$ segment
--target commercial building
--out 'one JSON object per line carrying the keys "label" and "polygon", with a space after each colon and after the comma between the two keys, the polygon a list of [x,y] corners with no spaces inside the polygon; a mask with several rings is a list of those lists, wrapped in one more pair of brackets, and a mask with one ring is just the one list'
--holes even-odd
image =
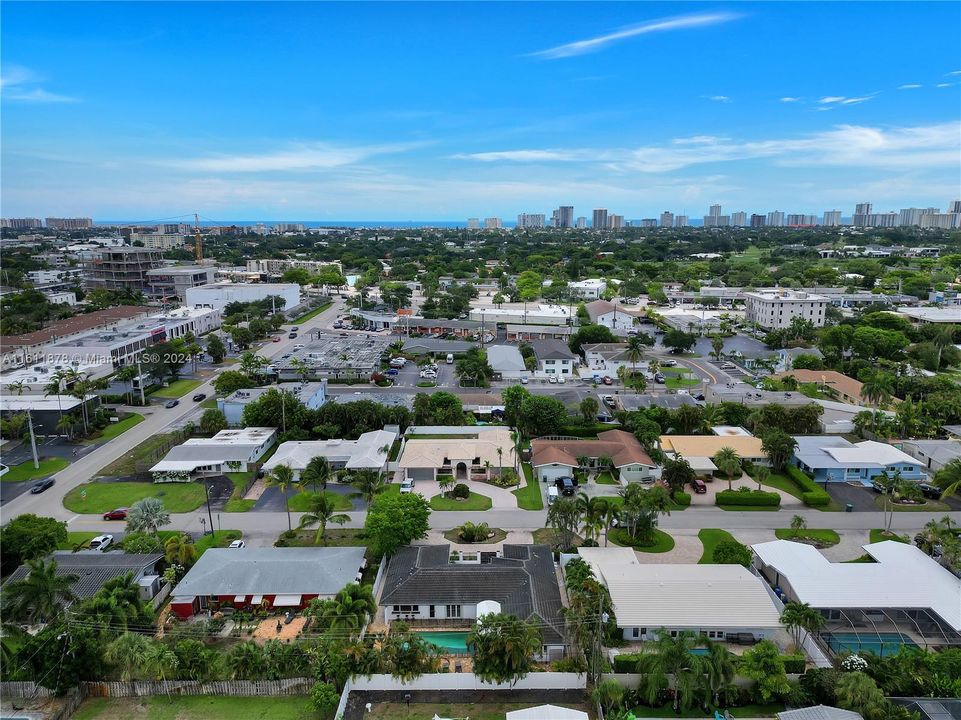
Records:
{"label": "commercial building", "polygon": [[83,270],[79,268],[73,268],[64,267],[56,269],[28,271],[27,276],[31,283],[36,287],[41,287],[44,289],[55,289],[75,286],[80,284],[83,277]]}
{"label": "commercial building", "polygon": [[806,292],[783,289],[773,291],[744,293],[745,301],[745,322],[754,323],[766,329],[783,329],[789,327],[793,319],[797,317],[811,322],[816,327],[824,327],[825,317],[825,310],[829,302],[827,297]]}
{"label": "commercial building", "polygon": [[[99,395],[87,395],[82,399],[67,394],[54,394],[50,395],[28,394],[18,395],[6,394],[0,396],[0,415],[4,418],[26,412],[30,413],[33,423],[35,433],[57,436],[63,434],[63,429],[57,426],[64,413],[75,411],[79,413],[84,405],[88,405],[88,412],[93,411],[99,403]],[[39,392],[45,390],[45,383],[49,383],[49,377],[40,377],[41,382],[35,385],[22,388],[28,392]]]}
{"label": "commercial building", "polygon": [[516,323],[544,325],[567,325],[571,323],[573,315],[568,306],[544,304],[536,305],[531,304],[526,306],[471,308],[469,315],[469,320],[502,323]]}
{"label": "commercial building", "polygon": [[295,283],[256,283],[252,284],[236,283],[213,283],[186,288],[186,304],[195,307],[208,307],[223,310],[229,303],[240,302],[245,303],[258,301],[273,297],[277,298],[276,311],[288,310],[300,304],[300,286]]}
{"label": "commercial building", "polygon": [[461,552],[453,556],[449,544],[401,547],[389,560],[380,601],[386,623],[401,621],[425,628],[470,628],[487,614],[506,613],[532,623],[541,629],[542,643],[540,651],[535,657],[540,661],[563,658],[567,645],[560,592],[551,549],[544,545],[505,545],[493,557],[487,554],[482,564],[479,553]]}
{"label": "commercial building", "polygon": [[574,295],[581,299],[590,300],[594,300],[599,299],[606,291],[608,287],[607,281],[597,278],[578,281],[572,281],[568,283],[568,287]]}
{"label": "commercial building", "polygon": [[190,438],[181,445],[173,447],[162,460],[149,469],[156,482],[187,482],[195,477],[221,475],[227,472],[246,472],[272,448],[277,438],[277,429],[265,427],[246,427],[248,428],[222,430],[210,438]]}
{"label": "commercial building", "polygon": [[607,225],[608,229],[616,230],[624,228],[624,216],[616,214],[610,214],[608,217],[608,223]]}
{"label": "commercial building", "polygon": [[752,214],[750,218],[750,227],[754,228],[758,228],[765,227],[766,223],[766,216],[759,214]]}
{"label": "commercial building", "polygon": [[326,379],[318,382],[288,382],[273,386],[242,389],[238,390],[224,398],[218,398],[217,407],[224,415],[231,426],[239,426],[243,424],[243,412],[247,405],[258,400],[270,389],[275,389],[288,394],[295,398],[309,409],[316,410],[326,402],[327,396],[327,386]]}
{"label": "commercial building", "polygon": [[618,627],[625,641],[637,643],[656,639],[661,631],[673,636],[680,632],[689,631],[711,640],[737,642],[746,634],[753,640],[773,637],[781,628],[780,613],[762,580],[740,564],[656,564],[640,563],[631,547],[581,547],[577,552],[591,567],[596,577],[609,591]]}
{"label": "commercial building", "polygon": [[398,461],[398,469],[402,470],[406,478],[417,481],[432,481],[443,475],[452,476],[457,483],[472,480],[487,480],[500,473],[503,468],[516,469],[516,455],[510,430],[502,426],[412,426],[407,429]]}
{"label": "commercial building", "polygon": [[396,427],[362,433],[357,440],[348,440],[336,439],[313,441],[290,441],[280,444],[273,456],[264,465],[264,469],[269,472],[281,465],[286,465],[294,471],[295,480],[299,481],[302,473],[313,458],[322,457],[327,459],[332,469],[363,470],[372,470],[380,472],[386,470],[390,450],[398,435]]}
{"label": "commercial building", "polygon": [[177,233],[143,233],[133,232],[130,236],[130,240],[132,244],[140,242],[144,248],[162,250],[182,249],[184,245],[184,235]]}
{"label": "commercial building", "polygon": [[313,274],[318,274],[332,268],[342,272],[342,264],[338,261],[322,261],[287,258],[277,259],[270,258],[264,259],[247,260],[246,267],[248,272],[256,273],[270,277],[279,277],[289,269],[303,269]]}
{"label": "commercial building", "polygon": [[386,335],[378,335],[368,336],[356,334],[345,336],[318,333],[316,339],[307,342],[306,346],[295,351],[290,358],[278,360],[275,364],[280,380],[304,380],[304,368],[308,372],[307,379],[331,378],[343,379],[369,378],[373,373],[381,370],[381,361],[394,339]]}
{"label": "commercial building", "polygon": [[[533,439],[532,444],[532,466],[537,480],[541,482],[552,482],[560,477],[571,477],[576,469],[597,470],[608,461],[602,459],[609,458],[612,475],[623,485],[631,482],[650,483],[660,476],[659,468],[645,451],[633,434],[620,430],[609,430],[598,434],[596,439]],[[587,459],[586,465],[581,464],[580,459]]]}
{"label": "commercial building", "polygon": [[730,220],[731,226],[738,227],[743,227],[747,226],[747,213],[743,211],[739,211],[732,214]]}
{"label": "commercial building", "polygon": [[480,229],[480,222],[479,218],[468,218],[467,223],[467,229]]}
{"label": "commercial building", "polygon": [[675,215],[675,221],[674,226],[679,228],[682,227],[689,227],[689,220],[687,215]]}
{"label": "commercial building", "polygon": [[236,610],[256,610],[264,608],[279,612],[304,609],[314,599],[330,599],[348,585],[357,581],[365,566],[365,547],[301,548],[211,548],[203,554],[178,584],[170,604],[171,611],[179,618],[186,619],[198,613],[229,608]]}
{"label": "commercial building", "polygon": [[159,268],[163,265],[162,251],[152,249],[132,247],[112,247],[94,250],[90,254],[90,259],[84,262],[86,288],[93,289],[126,290],[132,292],[149,292],[148,270]]}
{"label": "commercial building", "polygon": [[795,436],[797,444],[791,460],[792,464],[812,476],[817,483],[835,482],[858,483],[868,486],[881,474],[898,475],[905,480],[921,481],[927,478],[922,462],[894,447],[883,442],[869,441],[853,443],[840,436]]}
{"label": "commercial building", "polygon": [[814,546],[783,540],[753,545],[754,566],[784,600],[809,604],[824,616],[827,625],[817,633],[820,643],[835,653],[868,651],[894,655],[902,646],[939,647],[961,646],[961,579],[913,545],[895,541],[885,541],[862,546],[873,562],[830,562]]}
{"label": "commercial building", "polygon": [[553,339],[547,340],[536,340],[531,343],[538,365],[538,371],[548,376],[557,375],[570,378],[573,374],[577,359],[565,342]]}
{"label": "commercial building", "polygon": [[923,307],[911,308],[901,307],[897,309],[897,314],[907,318],[913,322],[924,324],[925,323],[961,323],[961,306],[955,306],[946,308],[928,307]]}
{"label": "commercial building", "polygon": [[146,274],[149,288],[148,293],[151,297],[162,298],[175,298],[181,302],[185,302],[188,288],[210,284],[214,281],[217,267],[211,266],[191,265],[193,266],[174,266],[157,268],[148,270]]}
{"label": "commercial building", "polygon": [[573,334],[573,327],[566,325],[534,325],[512,324],[508,323],[506,326],[506,339],[509,341],[523,341],[528,342],[539,339],[548,339],[552,338],[566,340]]}

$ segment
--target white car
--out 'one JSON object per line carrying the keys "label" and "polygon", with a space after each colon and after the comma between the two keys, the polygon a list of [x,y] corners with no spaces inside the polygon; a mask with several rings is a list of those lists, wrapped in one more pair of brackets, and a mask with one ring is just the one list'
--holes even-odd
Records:
{"label": "white car", "polygon": [[92,550],[104,551],[113,543],[113,535],[105,534],[93,538],[89,544],[89,548]]}
{"label": "white car", "polygon": [[413,492],[415,482],[411,479],[405,479],[400,486],[400,492],[401,494]]}
{"label": "white car", "polygon": [[428,370],[424,370],[419,373],[421,378],[436,379],[437,375],[436,372]]}
{"label": "white car", "polygon": [[557,376],[552,374],[548,378],[549,385],[550,384],[557,384],[558,380]]}
{"label": "white car", "polygon": [[246,547],[245,541],[241,540],[236,540],[231,542],[228,546],[229,549],[242,549]]}

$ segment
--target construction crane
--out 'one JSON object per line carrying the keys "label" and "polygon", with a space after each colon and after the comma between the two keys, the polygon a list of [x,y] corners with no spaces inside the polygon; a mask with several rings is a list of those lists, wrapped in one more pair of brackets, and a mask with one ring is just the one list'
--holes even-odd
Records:
{"label": "construction crane", "polygon": [[195,259],[198,264],[202,263],[203,259],[202,244],[201,233],[199,221],[199,214],[195,214],[194,238],[195,240]]}

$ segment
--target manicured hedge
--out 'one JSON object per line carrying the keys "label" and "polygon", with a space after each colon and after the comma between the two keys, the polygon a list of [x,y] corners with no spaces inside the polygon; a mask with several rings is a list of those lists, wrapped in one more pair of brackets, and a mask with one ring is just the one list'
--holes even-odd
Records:
{"label": "manicured hedge", "polygon": [[801,498],[806,505],[813,507],[823,507],[828,505],[831,500],[830,495],[810,477],[798,468],[794,466],[788,466],[786,469],[786,474],[798,487],[802,491]]}
{"label": "manicured hedge", "polygon": [[673,502],[677,505],[681,507],[686,507],[690,506],[692,499],[690,493],[679,491],[675,493]]}
{"label": "manicured hedge", "polygon": [[716,504],[720,506],[728,505],[731,506],[780,506],[780,495],[776,492],[769,492],[753,490],[746,492],[739,490],[724,490],[716,494]]}
{"label": "manicured hedge", "polygon": [[637,652],[632,654],[619,654],[614,657],[613,669],[615,673],[633,673],[637,672],[637,664],[640,656]]}
{"label": "manicured hedge", "polygon": [[804,655],[800,654],[795,654],[793,655],[783,655],[781,658],[784,664],[785,672],[791,674],[803,674],[805,671],[806,659]]}

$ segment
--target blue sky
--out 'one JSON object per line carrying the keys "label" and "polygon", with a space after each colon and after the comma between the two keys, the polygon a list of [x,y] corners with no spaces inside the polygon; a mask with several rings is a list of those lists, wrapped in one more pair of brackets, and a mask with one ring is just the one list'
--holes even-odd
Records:
{"label": "blue sky", "polygon": [[961,9],[959,3],[255,3],[2,3],[2,215],[89,215],[99,219],[153,220],[197,212],[207,219],[458,219],[551,210],[572,203],[578,216],[602,206],[630,218],[650,217],[665,209],[700,217],[716,201],[726,210],[812,212],[837,207],[849,215],[855,202],[870,199],[878,210],[944,205],[961,196]]}

